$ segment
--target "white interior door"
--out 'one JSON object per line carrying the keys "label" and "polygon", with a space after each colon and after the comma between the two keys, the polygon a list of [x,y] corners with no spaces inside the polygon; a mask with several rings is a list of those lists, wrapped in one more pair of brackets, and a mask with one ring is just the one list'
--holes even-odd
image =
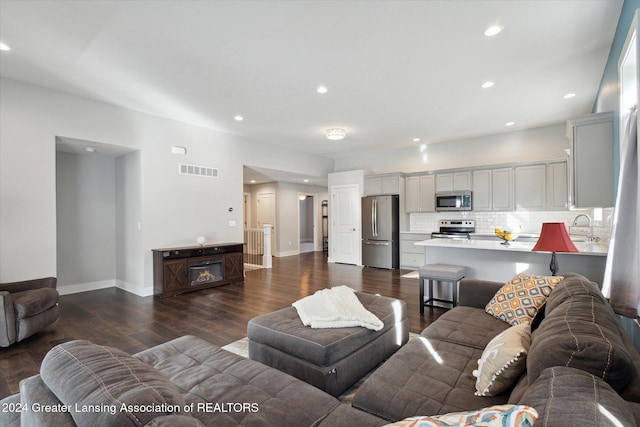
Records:
{"label": "white interior door", "polygon": [[332,204],[331,209],[332,213],[331,220],[332,230],[330,242],[331,247],[331,260],[334,262],[359,265],[361,263],[360,218],[360,198],[357,185],[350,186],[337,186],[332,188]]}
{"label": "white interior door", "polygon": [[275,193],[271,192],[269,193],[258,193],[256,199],[257,206],[256,213],[257,218],[256,219],[258,228],[263,228],[264,224],[271,224],[271,253],[275,254],[275,245],[276,235],[275,237],[276,214]]}

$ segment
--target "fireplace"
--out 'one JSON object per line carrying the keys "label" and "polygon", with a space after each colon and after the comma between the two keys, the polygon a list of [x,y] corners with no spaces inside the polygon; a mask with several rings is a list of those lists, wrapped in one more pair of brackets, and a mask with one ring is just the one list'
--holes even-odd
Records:
{"label": "fireplace", "polygon": [[193,261],[189,262],[189,282],[190,286],[198,286],[205,285],[224,280],[223,257],[216,257],[203,260]]}

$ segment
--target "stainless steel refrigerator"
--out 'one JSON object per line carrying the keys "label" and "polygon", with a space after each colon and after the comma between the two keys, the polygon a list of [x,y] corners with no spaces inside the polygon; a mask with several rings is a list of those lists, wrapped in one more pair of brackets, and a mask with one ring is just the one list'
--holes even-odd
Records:
{"label": "stainless steel refrigerator", "polygon": [[399,195],[386,195],[384,196],[368,196],[362,198],[362,262],[364,266],[392,269],[399,269]]}

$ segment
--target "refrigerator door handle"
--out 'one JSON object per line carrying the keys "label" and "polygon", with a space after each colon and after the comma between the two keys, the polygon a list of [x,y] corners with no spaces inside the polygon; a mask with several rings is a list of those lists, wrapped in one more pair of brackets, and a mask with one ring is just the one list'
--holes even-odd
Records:
{"label": "refrigerator door handle", "polygon": [[374,199],[374,220],[373,224],[374,232],[374,237],[378,237],[377,217],[377,213],[378,203],[377,199]]}
{"label": "refrigerator door handle", "polygon": [[364,241],[366,242],[362,242],[366,245],[384,246],[388,246],[391,244],[390,242],[374,241]]}
{"label": "refrigerator door handle", "polygon": [[371,235],[375,237],[375,225],[374,211],[375,199],[372,199],[371,202],[371,213],[370,211],[371,217]]}

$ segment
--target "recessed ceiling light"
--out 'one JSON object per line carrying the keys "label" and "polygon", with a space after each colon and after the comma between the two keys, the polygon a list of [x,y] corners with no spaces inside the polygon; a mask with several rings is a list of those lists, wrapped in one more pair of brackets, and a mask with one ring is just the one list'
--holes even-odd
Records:
{"label": "recessed ceiling light", "polygon": [[328,88],[325,86],[321,86],[323,85],[319,86],[318,86],[316,90],[318,94],[324,94],[328,92]]}
{"label": "recessed ceiling light", "polygon": [[256,180],[250,180],[250,183],[256,183]]}
{"label": "recessed ceiling light", "polygon": [[506,126],[508,127],[516,125],[515,124],[515,122],[509,121],[511,122],[506,122],[505,125]]}
{"label": "recessed ceiling light", "polygon": [[485,88],[490,88],[494,86],[496,84],[492,81],[485,81],[481,86],[481,87],[487,89]]}
{"label": "recessed ceiling light", "polygon": [[563,96],[564,99],[570,99],[575,97],[577,95],[574,93],[568,93]]}
{"label": "recessed ceiling light", "polygon": [[325,131],[325,137],[330,140],[340,140],[344,139],[346,135],[346,131],[344,129],[340,128],[330,128]]}
{"label": "recessed ceiling light", "polygon": [[10,49],[10,47],[4,43],[2,42],[0,42],[0,50],[5,51],[9,51]]}
{"label": "recessed ceiling light", "polygon": [[85,151],[91,153],[92,153],[96,152],[96,148],[92,147],[85,147]]}
{"label": "recessed ceiling light", "polygon": [[420,142],[420,138],[413,138],[413,142]]}
{"label": "recessed ceiling light", "polygon": [[237,116],[234,116],[234,120],[238,121],[242,121],[244,120],[243,116],[239,115],[235,115]]}
{"label": "recessed ceiling light", "polygon": [[503,29],[503,27],[502,26],[494,25],[485,29],[484,33],[483,34],[488,37],[492,37],[500,33]]}
{"label": "recessed ceiling light", "polygon": [[304,179],[303,182],[308,183],[309,181],[309,179]]}

